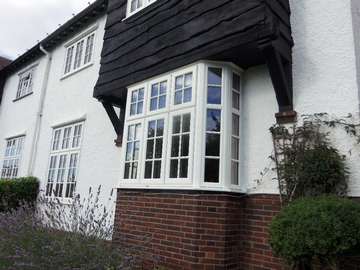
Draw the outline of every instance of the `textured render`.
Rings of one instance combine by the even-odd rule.
[[[293,52],[294,106],[299,115],[326,112],[337,117],[343,117],[351,113],[357,118],[359,113],[359,93],[357,81],[355,52],[352,17],[351,0],[332,0],[328,1],[308,0],[302,1],[290,0],[292,14],[291,19],[293,34],[295,45]],[[273,180],[274,173],[269,172],[262,178],[261,174],[265,168],[271,167],[271,163],[268,157],[273,150],[270,134],[268,130],[275,122],[274,115],[277,111],[275,106],[276,102],[268,72],[265,67],[255,67],[244,72],[242,127],[243,136],[242,147],[242,180],[247,182],[248,192],[259,193],[277,193],[277,182]],[[352,176],[350,180],[351,195],[360,197],[360,188],[359,155],[355,154],[360,148],[342,130],[335,132],[334,140],[336,146],[345,154],[349,154],[351,148],[353,153],[348,160]],[[255,180],[261,180],[259,185]]]
[[[359,32],[360,26],[360,1],[356,0],[351,0],[352,4],[352,11],[353,27],[354,39],[355,49],[357,68],[357,73],[358,87],[360,87],[360,30]],[[358,92],[360,98],[360,89]]]
[[[25,142],[24,142],[22,158],[20,161],[20,166],[19,175],[24,176],[28,174],[30,154],[34,131],[35,122],[40,100],[40,93],[43,82],[44,74],[46,65],[46,61],[45,57],[42,57],[13,75],[6,80],[4,88],[3,96],[0,108],[0,155],[1,159],[0,164],[2,168],[2,160],[5,152],[6,142],[6,138],[22,135],[26,135]],[[33,94],[20,100],[13,102],[16,97],[17,90],[18,88],[19,78],[18,74],[30,67],[36,64],[36,70],[34,75],[33,88]]]
[[[101,17],[93,25],[98,24],[94,50],[94,64],[66,78],[62,78],[64,64],[65,50],[64,43],[52,50],[52,61],[44,107],[38,149],[35,166],[34,175],[40,179],[42,190],[46,187],[50,147],[53,127],[62,124],[82,118],[86,118],[85,122],[78,174],[76,191],[83,198],[87,196],[91,186],[94,191],[100,185],[102,186],[101,203],[112,209],[114,205],[115,191],[113,201],[108,201],[112,189],[116,186],[119,176],[120,149],[114,146],[115,133],[100,102],[92,98],[92,92],[98,75],[104,28],[106,17]],[[25,144],[21,162],[19,176],[28,176],[28,168],[37,110],[40,98],[40,92],[45,71],[46,59],[43,57],[34,63],[39,63],[36,70],[33,90],[33,94],[16,102],[11,101],[15,98],[18,82],[18,74],[13,74],[6,82],[3,101],[0,107],[0,155],[2,160],[5,149],[5,138],[22,134],[26,134]],[[77,32],[68,42],[82,32]]]

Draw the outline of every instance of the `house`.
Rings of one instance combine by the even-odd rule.
[[[93,95],[104,105],[117,133],[118,143],[122,143],[121,176],[117,186],[118,190],[114,242],[123,245],[128,244],[143,248],[147,254],[145,260],[156,260],[170,269],[281,269],[280,261],[272,256],[268,241],[267,224],[279,209],[278,184],[270,172],[258,183],[262,170],[267,167],[273,147],[269,128],[276,123],[289,124],[301,119],[301,115],[325,112],[340,117],[349,114],[359,117],[359,1],[277,0],[219,0],[215,1],[197,0],[190,1],[170,0],[110,0],[99,76]],[[350,185],[352,197],[360,196],[359,158],[354,155],[348,161],[352,174]],[[351,142],[344,137],[337,140],[338,147],[345,152],[351,147]],[[120,118],[112,109],[121,108]]]
[[[57,30],[14,61],[1,72],[6,76],[0,109],[0,148],[1,156],[0,178],[12,178],[31,175],[40,179],[42,194],[50,198],[57,198],[61,204],[68,205],[75,195],[80,195],[81,200],[87,198],[90,187],[94,194],[101,185],[101,202],[112,210],[114,202],[108,203],[113,187],[118,180],[119,171],[118,166],[120,149],[114,146],[111,122],[106,119],[106,114],[101,105],[91,96],[98,77],[106,16],[107,1],[99,0],[64,24]]]
[[[0,151],[5,154],[2,163],[3,177],[31,175],[39,177],[45,195],[59,197],[62,204],[70,203],[75,193],[85,197],[89,188],[102,184],[107,194],[114,187],[117,191],[113,243],[121,245],[130,245],[144,252],[144,268],[157,264],[171,269],[282,269],[281,261],[272,254],[268,242],[267,226],[279,209],[278,184],[271,172],[258,181],[263,169],[267,167],[273,146],[269,128],[276,123],[291,124],[301,119],[301,115],[323,112],[340,117],[350,114],[359,117],[360,49],[360,3],[356,0],[302,0],[97,0],[89,7],[13,62],[2,72],[6,77],[0,113]],[[359,155],[353,155],[347,160],[351,171],[350,196],[360,198]],[[335,142],[341,151],[346,152],[353,144],[340,133]]]

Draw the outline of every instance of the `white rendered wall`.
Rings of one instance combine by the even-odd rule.
[[[106,204],[112,189],[116,185],[119,175],[120,149],[115,146],[114,140],[116,136],[111,123],[105,111],[100,102],[93,98],[93,90],[97,80],[100,66],[100,57],[103,43],[104,29],[106,18],[102,17],[88,27],[97,25],[93,58],[94,64],[66,78],[62,78],[63,74],[65,54],[66,50],[64,45],[82,32],[79,32],[63,44],[58,46],[52,53],[53,57],[46,97],[44,107],[44,115],[42,121],[38,154],[35,166],[35,175],[41,179],[42,189],[45,189],[49,157],[50,146],[52,137],[53,127],[57,125],[82,118],[86,118],[82,135],[83,136],[80,157],[80,161],[78,170],[76,192],[82,198],[87,197],[90,186],[95,192],[100,184],[102,188],[101,197]]]
[[[20,162],[18,176],[24,176],[28,175],[28,172],[30,160],[30,155],[34,132],[37,112],[39,107],[40,99],[40,94],[43,82],[44,75],[46,67],[46,61],[45,57],[41,57],[41,58],[31,63],[27,66],[8,77],[4,87],[3,98],[0,107],[0,165],[2,169],[3,159],[6,147],[6,138],[22,135],[25,135],[24,145]],[[33,94],[14,102],[19,84],[19,74],[26,70],[36,64],[33,81]]]
[[[338,117],[343,117],[351,113],[357,117],[359,106],[355,51],[351,9],[351,0],[330,0],[326,1],[312,0],[290,0],[292,15],[291,19],[293,36],[295,43],[293,54],[294,108],[299,115],[325,112]],[[258,67],[247,70],[244,74],[243,101],[243,156],[242,175],[248,186],[250,192],[267,193],[277,193],[277,182],[272,179],[274,174],[269,171],[263,179],[260,174],[264,168],[268,168],[271,162],[268,158],[273,150],[270,134],[268,130],[275,122],[274,115],[277,111],[276,100],[269,74],[266,67]],[[348,150],[353,149],[353,153],[347,161],[352,174],[350,179],[351,195],[360,196],[360,184],[359,163],[360,148],[340,129],[333,138],[334,143],[344,154],[348,154]],[[262,179],[260,184],[255,183],[257,179]]]

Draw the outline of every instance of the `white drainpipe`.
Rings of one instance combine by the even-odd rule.
[[[45,50],[41,44],[40,45],[40,49],[46,56],[47,61],[46,66],[43,83],[42,84],[40,95],[40,101],[39,106],[37,111],[36,120],[33,139],[31,147],[30,158],[30,160],[28,170],[28,174],[29,176],[33,176],[38,150],[38,144],[39,140],[42,121],[43,111],[46,94],[48,83],[50,70],[52,59],[52,54]]]

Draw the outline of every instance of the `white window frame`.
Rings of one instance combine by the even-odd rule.
[[[94,64],[94,54],[96,47],[97,32],[96,30],[99,25],[95,25],[69,42],[64,46],[65,50],[64,62],[61,79],[67,78],[73,74],[78,72]],[[79,55],[77,50],[81,43],[82,44],[82,48]],[[71,59],[69,59],[69,51],[72,50]],[[90,41],[91,45],[92,43],[92,48],[88,47]],[[90,56],[90,59],[85,58]]]
[[[140,153],[141,157],[140,166],[140,173],[135,181],[126,181],[121,177],[119,187],[142,188],[161,188],[178,189],[205,190],[237,192],[245,192],[245,187],[246,181],[241,179],[241,175],[242,157],[240,152],[239,161],[239,185],[232,185],[231,180],[231,161],[232,115],[233,111],[232,104],[232,77],[234,73],[240,76],[240,99],[239,122],[240,134],[239,153],[241,145],[241,121],[242,99],[241,78],[242,70],[236,66],[230,63],[226,63],[205,61],[199,61],[189,66],[167,73],[132,86],[128,87],[128,91],[142,87],[145,87],[144,102],[146,108],[142,115],[134,116],[129,117],[129,105],[127,107],[127,112],[125,122],[125,134],[127,134],[129,125],[136,123],[141,123],[142,127],[142,139]],[[171,153],[173,117],[176,115],[182,115],[187,113],[191,113],[191,127],[189,149],[188,179],[170,179],[170,159]],[[154,119],[161,119],[165,119],[165,131],[167,134],[163,149],[166,153],[165,167],[162,163],[162,170],[165,169],[162,173],[161,179],[145,179],[145,165],[147,130],[148,122]],[[208,109],[221,109],[220,149],[219,166],[219,182],[213,183],[205,181],[206,122],[207,112]],[[164,81],[168,77],[170,85],[168,92],[167,105],[166,109],[162,109],[154,112],[150,112],[150,97],[151,85],[155,82]],[[192,90],[192,97],[191,102],[177,105],[174,104],[175,90],[175,77],[186,74],[191,72],[193,73]],[[212,67],[222,69],[221,95],[221,104],[207,104],[208,69]],[[124,144],[123,151],[123,157],[125,161],[126,144]],[[127,104],[130,104],[130,94],[128,94]],[[124,173],[124,168],[120,168],[123,175]]]
[[[20,166],[21,164],[22,153],[24,146],[25,141],[25,137],[26,136],[23,135],[19,136],[6,139],[5,146],[5,152],[3,158],[3,160],[0,173],[0,179],[13,179],[19,177]],[[9,167],[5,168],[5,164],[9,164],[10,162],[12,165],[9,170]]]
[[[188,186],[192,184],[193,180],[193,171],[194,149],[194,145],[195,123],[195,114],[193,108],[187,108],[171,112],[169,116],[168,142],[167,147],[167,154],[166,161],[167,159],[166,174],[165,183],[172,185],[183,186]],[[185,114],[190,114],[191,118],[190,127],[189,153],[188,160],[188,178],[170,178],[171,153],[172,139],[173,120],[175,116],[181,116]],[[181,151],[181,146],[179,146],[179,151]]]
[[[131,11],[131,5],[133,0],[128,0],[127,3],[127,14],[126,18],[127,18],[135,14],[144,9],[150,5],[156,2],[158,0],[141,0],[143,1],[143,5],[141,7],[137,8],[133,11]],[[136,0],[138,1],[140,0]]]
[[[143,143],[142,141],[143,148],[141,161],[140,166],[140,175],[139,180],[146,185],[150,185],[163,184],[165,180],[166,173],[167,155],[166,156],[167,151],[168,139],[167,133],[168,133],[169,122],[168,114],[158,114],[160,115],[153,116],[145,119],[143,129]],[[149,178],[145,179],[145,167],[146,169],[145,162],[147,161],[146,157],[147,151],[147,143],[148,137],[147,135],[149,122],[154,121],[161,120],[162,118],[164,121],[164,129],[162,150],[161,167],[161,174],[159,179]]]
[[[21,72],[18,76],[19,76],[18,88],[16,94],[15,100],[21,99],[33,93],[33,87],[35,71],[36,67],[34,65],[26,70]],[[26,86],[24,86],[25,78],[25,77],[29,76],[29,81]]]
[[[145,94],[146,102],[145,109],[145,113],[148,115],[152,115],[161,114],[167,112],[169,109],[170,101],[172,94],[171,96],[172,91],[171,84],[172,79],[170,75],[166,75],[168,76],[163,76],[150,81],[149,82],[146,86],[146,90],[147,94]],[[166,99],[165,107],[157,110],[151,111],[151,93],[152,85],[160,83],[165,81],[167,82],[167,86]]]
[[[132,87],[128,88],[128,94],[127,103],[128,105],[126,109],[126,119],[131,120],[142,118],[146,115],[146,110],[147,106],[146,102],[148,93],[148,85],[146,84],[142,84]],[[144,97],[142,101],[143,102],[142,113],[131,115],[131,104],[133,104],[135,103],[131,101],[133,91],[137,91],[141,89],[145,90],[144,91]],[[136,103],[139,103],[139,100],[137,99]]]
[[[78,182],[81,157],[81,151],[82,143],[84,136],[85,125],[85,121],[72,122],[73,123],[55,127],[53,128],[50,149],[48,164],[46,173],[46,177],[45,196],[52,199],[57,199],[65,203],[70,203],[76,195],[76,190]],[[55,192],[57,183],[57,179],[59,175],[59,164],[61,156],[66,155],[66,161],[64,170],[64,178],[62,184],[62,192],[61,196],[55,196]],[[71,197],[66,197],[67,185],[74,185],[73,194]],[[76,167],[72,167],[70,168],[71,155],[77,155]],[[74,169],[75,168],[75,173],[73,181],[69,181],[69,177],[70,169]],[[67,129],[71,128],[70,137],[64,139],[64,133]],[[56,157],[56,162],[55,167],[51,168],[51,162],[53,157]],[[81,126],[81,133],[75,133],[76,127]],[[53,178],[51,182],[49,178],[52,169],[54,172]],[[49,188],[47,187],[52,184],[51,194],[49,196]],[[69,146],[64,148],[63,147],[64,141]],[[55,137],[60,131],[60,135],[56,141],[57,137]],[[54,148],[55,144],[58,146]]]

